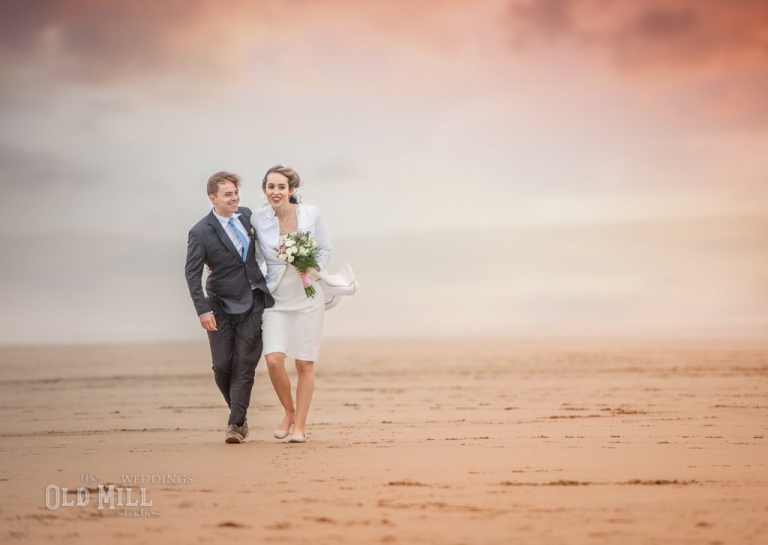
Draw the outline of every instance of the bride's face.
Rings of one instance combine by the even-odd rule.
[[[272,206],[275,207],[279,207],[283,206],[288,202],[289,196],[293,194],[295,189],[289,187],[288,178],[280,173],[274,172],[268,175],[266,183],[263,189],[264,193]]]

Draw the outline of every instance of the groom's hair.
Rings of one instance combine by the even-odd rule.
[[[219,186],[226,183],[234,183],[238,188],[241,185],[241,181],[238,175],[224,171],[221,171],[214,174],[208,179],[207,186],[207,191],[208,195],[217,195]]]

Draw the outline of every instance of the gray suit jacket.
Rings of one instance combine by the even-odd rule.
[[[250,241],[248,253],[244,261],[224,229],[212,211],[189,231],[185,272],[189,290],[198,316],[212,311],[211,307],[202,289],[202,277],[204,266],[208,265],[213,270],[206,283],[206,291],[209,297],[216,298],[225,312],[229,314],[238,314],[249,310],[253,304],[254,290],[263,292],[263,307],[268,308],[274,306],[274,300],[266,287],[266,283],[255,257],[258,244],[254,231],[251,226],[251,210],[241,206],[238,210],[239,218],[249,235]]]

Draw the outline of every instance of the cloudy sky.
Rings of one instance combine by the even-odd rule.
[[[765,335],[768,330],[768,25],[768,5],[760,0],[631,0],[345,1],[232,1],[0,0],[0,239],[2,343],[94,342],[203,339],[182,276],[187,229],[209,210],[204,187],[209,174],[225,168],[244,177],[243,205],[262,206],[259,182],[265,170],[276,163],[293,165],[304,178],[303,200],[320,206],[336,245],[334,267],[348,260],[360,276],[361,292],[328,315],[326,331],[332,337],[475,335]]]

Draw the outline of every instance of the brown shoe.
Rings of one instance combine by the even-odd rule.
[[[240,426],[239,426],[233,424],[229,425],[225,438],[226,443],[234,444],[238,444],[243,442],[244,438],[240,430]]]

